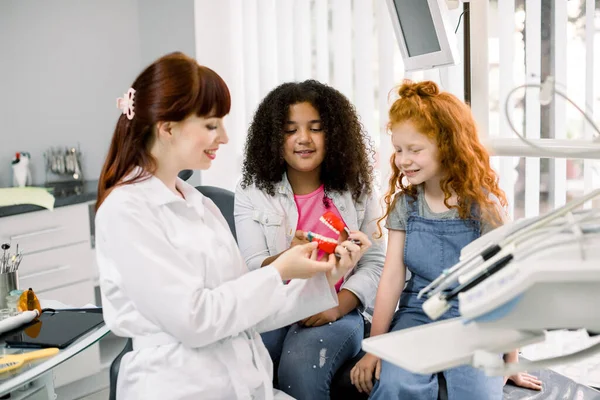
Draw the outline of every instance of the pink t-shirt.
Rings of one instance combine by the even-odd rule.
[[[334,232],[319,220],[322,215],[327,211],[331,211],[342,220],[343,220],[339,212],[331,200],[327,209],[323,203],[324,189],[324,185],[322,185],[316,190],[310,194],[302,195],[294,195],[298,211],[298,220],[297,229],[306,232],[310,231],[329,238],[338,239]],[[335,285],[336,290],[338,293],[343,282],[343,278]],[[319,251],[319,257],[323,255],[323,251]]]

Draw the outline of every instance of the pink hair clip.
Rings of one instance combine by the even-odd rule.
[[[125,96],[121,98],[117,98],[117,107],[122,110],[122,113],[127,115],[128,120],[132,120],[134,116],[134,105],[133,107],[135,91],[132,87],[123,95]]]

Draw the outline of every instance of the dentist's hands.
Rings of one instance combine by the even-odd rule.
[[[279,255],[271,264],[281,275],[282,280],[301,279],[309,278],[320,272],[325,272],[329,283],[332,287],[355,266],[358,261],[371,245],[370,239],[364,233],[357,231],[352,231],[348,239],[336,247],[335,253],[339,255],[339,261],[334,254],[330,254],[317,261],[317,242],[313,242],[305,244],[298,243]],[[358,245],[352,242],[351,239],[359,240],[361,244]]]
[[[359,231],[351,231],[351,232],[347,239],[341,243],[336,247],[335,252],[340,257],[335,266],[327,275],[329,283],[333,286],[353,268],[354,268],[360,259],[371,246],[371,241],[369,240],[367,235]],[[360,241],[360,246],[352,241],[352,239]]]
[[[294,279],[306,279],[311,277],[318,273],[322,272],[329,274],[336,268],[336,259],[334,255],[329,255],[326,259],[325,257],[321,260],[317,260],[317,242],[305,244],[299,244],[280,254],[278,258],[270,264],[279,272],[283,281]]]

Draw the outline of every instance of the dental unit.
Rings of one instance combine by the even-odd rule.
[[[533,343],[544,341],[546,332],[552,330],[572,330],[585,329],[590,337],[600,334],[600,260],[600,209],[575,210],[586,202],[600,196],[600,188],[555,210],[539,217],[523,220],[497,229],[483,236],[463,249],[460,262],[446,271],[419,294],[425,298],[423,309],[432,320],[438,320],[457,301],[461,317],[445,320],[370,338],[363,341],[363,349],[381,358],[415,373],[433,373],[457,366],[467,364],[484,369],[487,374],[508,376],[522,371],[530,371],[561,363],[574,362],[600,352],[600,342],[575,353],[515,364],[506,364],[500,355]]]
[[[571,214],[574,209],[600,195],[600,188],[582,197],[571,202],[560,208],[540,217],[518,222],[512,225],[508,225],[479,239],[464,249],[460,262],[446,271],[420,292],[419,297],[428,296],[427,300],[422,308],[431,319],[436,320],[448,310],[450,306],[449,301],[456,298],[459,294],[468,291],[479,283],[500,270],[512,259],[512,254],[515,249],[522,246],[532,239],[541,240],[539,236],[544,234],[553,235],[562,225],[561,217]],[[486,243],[481,251],[468,251],[482,242]],[[494,240],[494,238],[506,231],[504,236]]]

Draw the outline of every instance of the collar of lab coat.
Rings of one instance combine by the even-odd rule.
[[[185,203],[189,207],[195,207],[200,216],[203,216],[204,207],[203,206],[204,200],[202,195],[191,185],[179,178],[176,181],[176,188],[184,195],[184,199],[172,192],[161,180],[155,176],[142,171],[141,167],[136,167],[128,177],[132,178],[139,175],[143,176],[146,175],[143,180],[136,183],[136,185],[144,189],[147,194],[147,199],[157,206],[167,205],[173,203]]]

